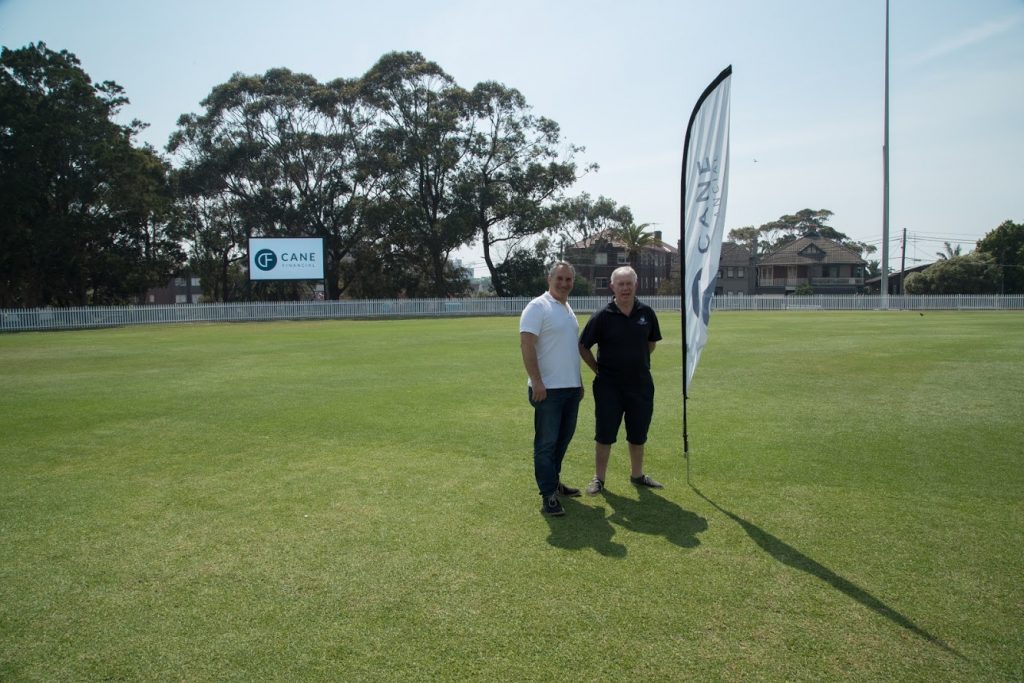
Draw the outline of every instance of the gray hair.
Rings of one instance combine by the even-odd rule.
[[[610,276],[610,282],[613,282],[617,276],[631,276],[635,284],[638,280],[638,276],[636,272],[632,267],[627,265],[615,269]]]
[[[552,277],[557,269],[561,267],[564,267],[569,269],[575,279],[575,270],[573,266],[569,262],[565,261],[557,261],[552,264],[548,272],[548,278]]]

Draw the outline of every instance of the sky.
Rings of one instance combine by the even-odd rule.
[[[13,50],[41,40],[51,49],[73,52],[94,81],[117,81],[131,101],[121,116],[149,124],[137,140],[163,150],[181,114],[203,112],[201,100],[235,73],[260,74],[280,66],[324,81],[361,76],[388,51],[419,51],[468,89],[485,80],[519,89],[534,113],[558,122],[564,142],[585,147],[580,164],[598,163],[600,170],[583,178],[572,192],[611,198],[674,244],[680,237],[680,175],[685,127],[698,96],[724,68],[731,65],[731,157],[726,229],[761,225],[805,208],[831,210],[830,226],[881,251],[883,232],[886,0],[518,0],[400,0],[350,1],[184,0],[162,3],[115,0],[0,0],[0,44]],[[947,241],[969,253],[977,240],[1007,220],[1024,221],[1024,0],[889,0],[889,255],[892,268],[932,262]],[[480,274],[486,272],[476,247],[458,254]]]

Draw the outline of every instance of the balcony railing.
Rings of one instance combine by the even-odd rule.
[[[811,278],[803,277],[788,277],[784,278],[763,278],[759,280],[759,285],[765,287],[798,287],[802,285],[835,286],[862,286],[864,283],[864,277],[815,277]]]
[[[864,277],[814,277],[810,279],[810,285],[835,286],[862,286],[864,283]]]

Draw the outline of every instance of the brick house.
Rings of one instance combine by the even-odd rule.
[[[611,274],[618,267],[629,264],[629,257],[624,244],[612,237],[611,232],[606,230],[591,238],[574,244],[565,250],[564,258],[574,266],[578,277],[586,279],[592,285],[594,294],[604,294],[608,292]],[[663,283],[671,278],[673,271],[678,272],[679,252],[677,248],[663,241],[661,231],[653,231],[654,242],[643,249],[637,264],[638,284],[637,294],[643,296],[657,295]]]

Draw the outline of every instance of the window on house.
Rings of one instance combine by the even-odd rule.
[[[599,277],[595,279],[595,290],[599,291],[608,287],[609,285],[609,278]]]
[[[726,269],[728,279],[729,278],[734,278],[735,276],[735,269],[731,267],[730,267]]]
[[[624,252],[617,252],[617,263],[620,265],[624,265],[628,263],[628,255]]]
[[[608,261],[608,254],[604,252],[600,252],[595,255],[595,265],[607,265]]]
[[[175,287],[186,287],[186,281],[184,277],[175,277],[173,283]]]
[[[745,278],[746,277],[745,272],[745,268],[741,267],[740,267],[736,269],[737,271],[737,277],[741,278]]]

